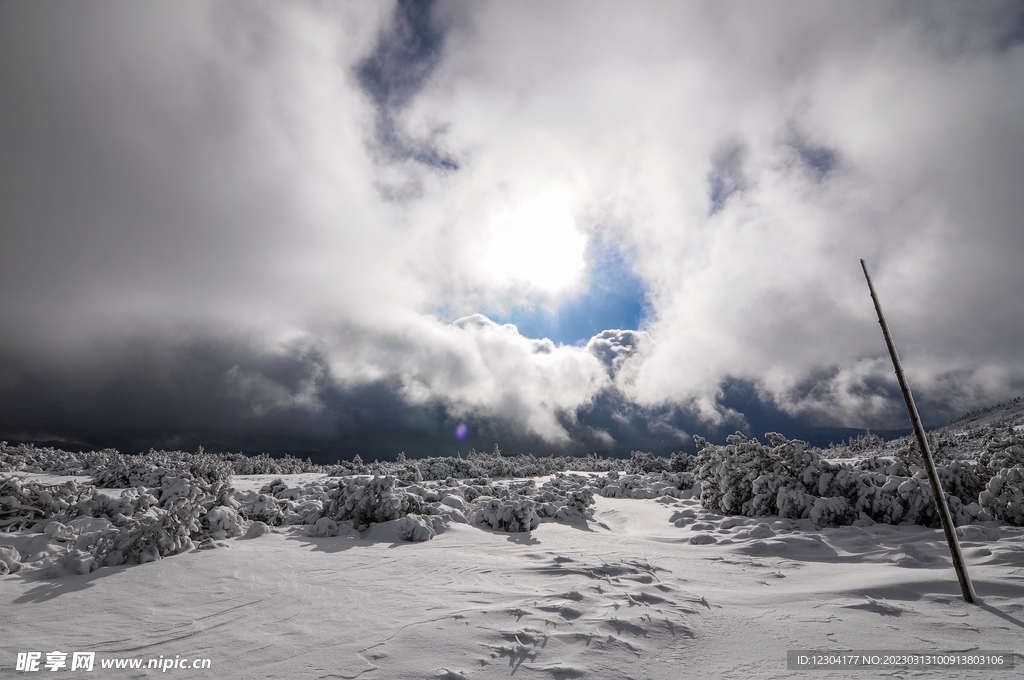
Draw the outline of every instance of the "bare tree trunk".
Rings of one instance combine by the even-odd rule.
[[[940,484],[935,465],[921,421],[908,383],[905,376],[894,344],[864,260],[860,260],[882,331],[909,414],[917,441],[922,454],[935,500],[964,599],[969,603],[976,603],[978,598],[967,571],[965,562],[956,536],[955,529],[945,497]]]

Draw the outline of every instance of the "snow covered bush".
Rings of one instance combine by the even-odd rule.
[[[311,484],[304,486],[289,486],[279,478],[261,488],[260,492],[248,491],[235,494],[239,514],[247,520],[260,521],[272,526],[303,524],[314,524],[323,514],[324,501],[328,498],[326,487],[316,484]],[[332,481],[333,487],[337,489],[337,481]]]
[[[670,457],[668,465],[669,472],[693,472],[697,466],[697,461],[696,456],[688,454],[684,452],[675,452]]]
[[[22,567],[21,561],[22,557],[17,549],[9,545],[0,545],[0,576],[20,571]]]
[[[53,544],[66,544],[67,548],[47,567],[56,572],[86,573],[100,566],[150,561],[188,549],[197,541],[234,536],[241,532],[241,522],[236,510],[231,488],[225,480],[209,481],[184,473],[180,478],[165,474],[160,478],[161,486],[150,489],[141,486],[125,489],[116,497],[97,492],[91,487],[81,487],[72,480],[55,486],[29,483],[17,478],[4,479],[0,488],[0,526],[6,530],[29,528],[45,520],[41,530]],[[84,526],[93,526],[89,532],[79,533]]]
[[[985,490],[979,496],[979,505],[990,513],[995,519],[1019,526],[1024,526],[1024,466],[1016,466],[1009,468],[1003,468],[989,480]]]
[[[80,514],[90,517],[107,517],[116,521],[119,516],[131,517],[135,515],[144,513],[154,506],[159,506],[159,489],[153,489],[155,494],[143,487],[123,489],[117,498],[101,493],[94,494],[86,503],[79,505]]]
[[[408,515],[399,519],[397,527],[399,537],[403,540],[413,542],[421,542],[429,540],[442,531],[443,531],[443,521],[438,517]]]
[[[491,498],[481,501],[474,507],[474,511],[469,519],[471,523],[477,526],[484,526],[496,531],[503,531],[511,533],[526,532],[536,529],[541,522],[537,512],[537,502],[526,498],[506,499]]]
[[[206,539],[218,539],[239,535],[242,525],[230,487],[225,480],[211,481],[185,475],[181,477],[163,476],[161,487],[151,491],[144,488],[125,489],[116,500],[99,494],[81,509],[89,509],[91,517],[109,517],[114,526],[84,548],[96,558],[97,564],[114,565],[125,563],[142,563],[179,553]],[[79,540],[78,549],[83,548]]]
[[[179,497],[169,502],[166,507],[154,508],[145,514],[123,519],[120,526],[104,535],[89,548],[99,565],[114,566],[125,563],[144,563],[161,559],[166,556],[176,554],[193,547],[192,537],[202,533],[200,519],[206,509],[187,497]]]
[[[586,487],[570,491],[566,496],[564,505],[560,506],[556,515],[557,518],[568,518],[591,519],[593,516],[594,492],[590,489]]]
[[[409,514],[418,514],[424,511],[425,503],[419,496],[395,489],[395,477],[354,477],[346,480],[330,493],[322,515],[337,522],[351,520],[357,531],[364,531],[372,523],[394,520]]]
[[[876,458],[844,461],[824,459],[819,451],[798,440],[791,441],[776,433],[767,434],[770,444],[766,445],[737,433],[727,438],[727,446],[714,446],[698,437],[698,478],[701,483],[701,501],[706,508],[726,514],[756,517],[777,515],[784,518],[799,519],[810,518],[820,526],[839,526],[861,519],[894,524],[904,522],[938,527],[939,519],[925,470],[907,461]],[[937,469],[955,524],[966,524],[976,517],[969,508],[987,479],[986,468],[969,461],[955,460]]]
[[[81,488],[72,480],[55,485],[48,485],[35,482],[28,482],[18,477],[5,477],[0,482],[0,531],[14,531],[30,527],[44,519],[60,515],[75,516],[79,511],[77,506],[92,496],[92,488]]]
[[[95,486],[103,488],[121,488],[132,486],[130,479],[133,471],[126,458],[117,452],[110,454],[110,460],[96,468],[93,472],[92,482]]]
[[[152,487],[159,486],[161,477],[168,474],[179,477],[185,475],[211,483],[226,480],[229,475],[286,474],[317,472],[339,477],[372,474],[395,477],[401,482],[416,483],[454,478],[516,478],[544,476],[569,470],[599,472],[624,469],[626,461],[589,454],[583,457],[518,455],[505,457],[496,445],[491,453],[472,450],[466,455],[409,459],[400,454],[397,461],[377,461],[367,464],[356,454],[351,461],[340,461],[330,466],[317,464],[288,455],[273,458],[267,454],[249,456],[239,453],[209,453],[200,448],[194,453],[178,451],[150,451],[134,455],[122,454],[113,449],[84,452],[71,452],[25,445],[12,446],[0,441],[0,471],[50,472],[56,474],[91,475],[96,486],[103,488]],[[685,454],[678,454],[674,462],[644,453],[645,466],[687,472]]]
[[[121,488],[138,486],[153,487],[161,486],[164,476],[187,476],[206,483],[214,483],[228,481],[233,471],[232,467],[221,455],[205,453],[200,446],[196,454],[150,450],[147,454],[130,456],[111,451],[105,456],[93,458],[91,466],[94,485],[103,488]]]
[[[630,460],[626,464],[625,471],[630,474],[643,474],[655,472],[660,472],[668,470],[670,465],[670,460],[655,456],[652,452],[632,451]]]
[[[695,485],[694,475],[688,472],[671,472],[666,470],[658,473],[636,474],[621,474],[616,471],[611,471],[604,475],[590,480],[590,486],[601,496],[611,498],[626,498],[649,499],[667,496],[678,498],[689,497]]]
[[[1024,466],[1024,442],[1015,431],[1011,430],[1004,435],[993,433],[992,437],[986,442],[984,452],[978,456],[978,464],[987,469],[994,475],[1003,469]]]
[[[726,447],[711,446],[704,438],[695,437],[698,448],[698,478],[702,483],[701,502],[706,508],[726,514],[743,514],[758,512],[769,514],[770,508],[763,497],[773,489],[765,487],[770,480],[763,480],[758,491],[759,501],[753,502],[755,495],[753,482],[766,472],[776,472],[776,466],[765,447],[755,440],[749,440],[740,433],[728,436]]]
[[[618,459],[602,458],[592,454],[583,457],[518,455],[505,457],[496,445],[492,452],[479,452],[472,450],[465,456],[431,457],[419,459],[408,459],[401,455],[396,462],[380,461],[366,464],[357,456],[351,461],[340,461],[329,469],[329,475],[342,477],[346,476],[374,474],[380,476],[394,476],[400,481],[411,483],[446,480],[450,478],[472,479],[484,477],[497,479],[537,477],[570,470],[603,472],[623,468],[627,462]],[[669,460],[657,458],[654,464],[668,466]]]
[[[178,451],[154,451],[133,455],[121,454],[116,449],[82,452],[72,452],[26,445],[11,446],[0,441],[0,471],[46,472],[67,475],[92,475],[97,486],[108,488],[121,488],[140,485],[157,486],[150,476],[157,469],[179,476],[185,473],[211,483],[225,479],[230,474],[248,475],[259,474],[292,474],[304,472],[326,472],[326,467],[290,456],[272,457],[267,454],[248,456],[238,453],[209,453],[200,448],[194,453]]]
[[[592,519],[593,515],[594,492],[590,487],[591,478],[574,474],[558,473],[538,488],[534,485],[511,484],[506,488],[509,492],[505,499],[520,496],[527,497],[536,504],[536,513],[541,520],[550,519],[571,521],[581,519]]]
[[[314,537],[330,537],[337,536],[339,529],[338,524],[334,521],[326,517],[322,517],[309,527],[308,534]]]
[[[217,506],[207,511],[203,516],[201,524],[211,538],[219,540],[240,535],[242,528],[242,520],[237,511],[230,507],[224,506]]]

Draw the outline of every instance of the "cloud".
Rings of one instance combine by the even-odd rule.
[[[359,84],[376,106],[375,140],[385,162],[412,161],[435,171],[450,172],[460,169],[458,161],[435,143],[443,129],[435,129],[425,138],[414,138],[402,129],[400,117],[407,105],[427,84],[443,53],[445,37],[444,19],[432,0],[399,0],[395,6],[390,23],[380,31],[374,50],[355,65],[355,72]],[[419,190],[417,182],[402,188],[383,185],[382,195],[387,199],[410,198]]]
[[[708,215],[713,215],[723,210],[729,198],[746,188],[746,183],[743,172],[744,148],[741,144],[730,144],[716,152],[712,157],[712,168],[708,175],[709,190],[708,195],[710,206]]]
[[[410,404],[444,403],[450,412],[462,418],[474,415],[508,420],[554,444],[568,444],[569,436],[557,417],[564,414],[571,418],[575,409],[587,403],[609,380],[599,360],[583,348],[555,345],[549,340],[534,340],[523,337],[514,326],[497,324],[481,315],[472,315],[448,324],[417,319],[402,331],[381,338],[375,335],[365,337],[354,363],[351,344],[338,359],[338,375],[352,365],[373,372],[347,378],[353,383],[368,379],[395,378],[403,395]]]
[[[186,6],[97,1],[85,9],[41,2],[0,4],[0,312],[0,431],[90,438],[140,431],[152,441],[204,434],[219,441],[300,442],[304,447],[441,446],[455,418],[474,418],[474,432],[556,450],[678,443],[691,432],[769,421],[795,426],[900,427],[904,419],[857,260],[870,266],[925,418],[933,422],[1022,391],[1024,205],[1024,12],[1018,3],[681,3],[602,3],[191,4]],[[550,289],[485,267],[500,229],[516,234],[515,216],[550,195],[588,245],[578,282]],[[579,266],[579,248],[565,253],[539,237],[547,270]],[[578,346],[537,340],[532,335],[594,336]]]

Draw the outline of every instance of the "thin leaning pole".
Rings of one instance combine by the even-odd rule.
[[[964,599],[969,603],[976,603],[978,598],[967,571],[965,562],[958,541],[950,512],[941,487],[934,462],[920,418],[908,383],[905,376],[894,344],[864,260],[860,260],[883,334],[910,417],[916,438],[924,460],[930,483]]]

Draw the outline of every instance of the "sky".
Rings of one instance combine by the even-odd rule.
[[[541,454],[691,449],[694,433],[718,439],[735,430],[825,438],[846,428],[901,429],[909,425],[858,261],[868,264],[924,419],[931,425],[1024,393],[1024,4],[1017,2],[336,2],[63,2],[5,0],[0,15],[0,438],[73,447],[172,448],[307,454],[325,460],[466,453],[470,448]]]

